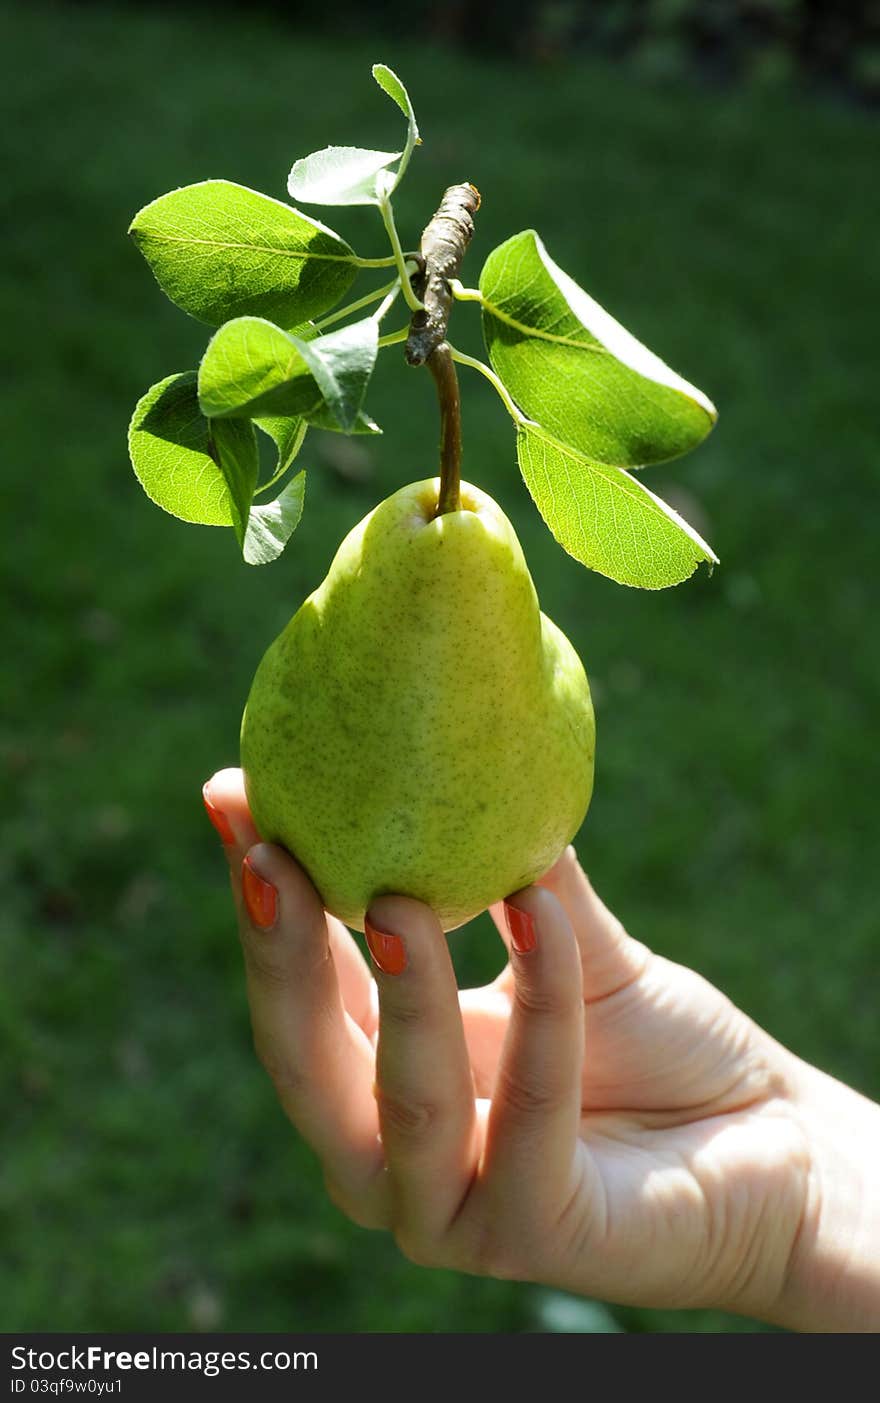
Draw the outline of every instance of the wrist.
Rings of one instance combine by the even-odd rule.
[[[791,1060],[788,1076],[792,1113],[801,1126],[809,1151],[809,1164],[802,1218],[791,1250],[780,1294],[764,1318],[793,1329],[814,1332],[880,1332],[880,1188],[871,1171],[880,1161],[880,1106],[789,1053]]]

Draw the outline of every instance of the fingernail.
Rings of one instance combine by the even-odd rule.
[[[224,844],[232,844],[235,840],[233,831],[225,814],[213,804],[207,792],[208,788],[207,783],[203,786],[202,794],[204,805],[208,816],[212,824],[220,836]]]
[[[267,930],[275,924],[277,918],[278,896],[276,888],[258,873],[252,863],[250,854],[244,858],[242,869],[242,887],[245,904],[252,923],[260,929]]]
[[[529,913],[511,905],[505,900],[504,905],[505,913],[513,947],[517,953],[524,954],[534,951],[536,944],[536,929],[534,919]]]
[[[389,975],[397,975],[403,972],[406,967],[406,954],[404,944],[400,937],[382,932],[376,928],[365,917],[365,933],[368,946],[373,959],[380,970]]]

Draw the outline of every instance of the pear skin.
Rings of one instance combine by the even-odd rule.
[[[452,930],[547,871],[580,827],[592,792],[595,730],[588,682],[581,661],[563,633],[543,614],[514,529],[496,503],[478,488],[462,483],[460,510],[436,518],[437,478],[407,485],[380,504],[345,537],[321,586],[307,599],[264,656],[255,677],[242,721],[241,752],[248,800],[262,838],[285,846],[308,872],[329,911],[359,931],[372,898],[390,892],[413,896],[432,907],[445,930]]]

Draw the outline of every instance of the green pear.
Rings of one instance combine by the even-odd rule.
[[[326,577],[267,651],[256,674],[242,721],[241,750],[248,800],[262,838],[284,845],[307,870],[329,911],[361,931],[372,898],[391,891],[418,898],[432,908],[447,931],[548,871],[577,830],[587,810],[593,782],[594,718],[585,670],[565,635],[539,609],[537,595],[515,532],[498,505],[475,486],[461,484],[460,509],[437,517],[438,479],[408,484],[374,509],[343,541]]]

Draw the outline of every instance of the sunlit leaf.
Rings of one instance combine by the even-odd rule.
[[[129,427],[129,451],[133,469],[148,496],[166,511],[185,521],[214,526],[231,526],[234,520],[227,479],[219,459],[219,451],[211,431],[211,426],[199,409],[196,374],[181,373],[170,376],[150,388],[137,404]],[[245,466],[245,476],[256,481],[258,456],[253,427],[248,421],[230,421],[220,439],[229,461]]]
[[[398,184],[406,169],[413,148],[421,142],[413,106],[407,90],[397,75],[386,65],[379,63],[372,66],[372,75],[377,83],[399,108],[407,120],[408,131],[406,144],[396,178],[390,188],[394,188]]]
[[[396,73],[385,64],[377,63],[372,66],[372,75],[377,83],[396,104],[407,119],[410,128],[413,132],[415,141],[420,141],[419,134],[412,102],[404,85]]]
[[[273,502],[252,505],[243,547],[243,555],[246,562],[253,565],[268,564],[281,554],[302,516],[306,475],[304,470],[298,473]]]
[[[277,452],[277,458],[272,477],[280,477],[294,461],[301,448],[308,426],[302,418],[294,416],[269,416],[255,419],[253,423],[275,441]]]
[[[288,179],[288,191],[292,199],[298,202],[328,205],[361,205],[378,204],[384,192],[379,177],[400,158],[402,152],[383,152],[350,147],[330,146],[299,160],[294,164]]]
[[[634,468],[675,457],[695,447],[713,427],[717,412],[704,394],[681,378],[623,328],[553,262],[534,230],[514,235],[490,254],[480,276],[484,335],[492,366],[520,408],[557,438],[595,461]]]
[[[716,562],[717,558],[705,541],[674,511],[622,468],[596,462],[569,446],[559,442],[542,427],[525,422],[517,425],[517,452],[521,471],[531,494],[556,539],[575,560],[622,584],[655,590],[679,583],[689,577],[701,561]]]
[[[323,422],[328,412],[339,428],[348,433],[356,427],[366,387],[375,363],[379,327],[372,317],[309,340],[287,333],[267,320],[241,317],[222,326],[209,343],[199,370],[199,396],[203,413],[212,418],[235,416],[294,415]]]
[[[357,275],[356,257],[348,244],[323,225],[287,205],[239,185],[223,180],[209,180],[170,192],[144,207],[134,218],[129,230],[163,290],[173,302],[195,317],[214,326],[240,315],[264,316],[286,327],[303,322],[335,305]]]

